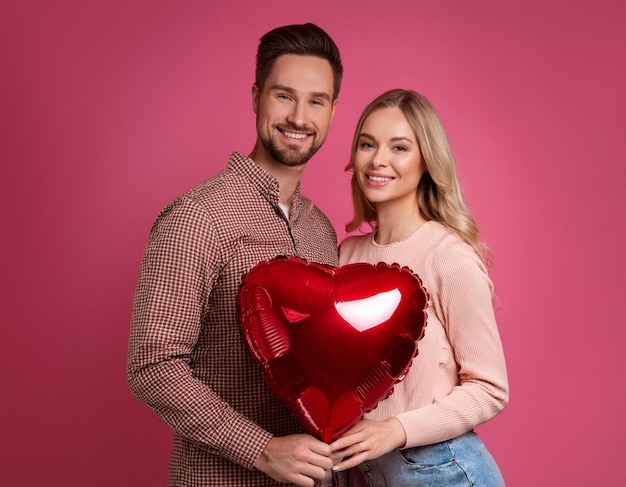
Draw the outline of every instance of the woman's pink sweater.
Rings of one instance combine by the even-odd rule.
[[[379,404],[366,418],[383,420],[396,415],[406,431],[407,448],[435,443],[455,437],[496,416],[507,405],[509,392],[505,360],[492,305],[493,285],[482,262],[470,246],[441,224],[430,221],[421,226],[414,234],[405,240],[387,245],[379,245],[374,240],[374,233],[346,238],[340,246],[340,265],[354,262],[395,263],[408,267],[421,278],[429,294],[428,319],[424,337],[419,343],[419,351],[406,378],[394,388],[393,394]]]

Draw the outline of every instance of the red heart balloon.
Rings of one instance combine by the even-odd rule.
[[[407,268],[398,265],[357,263],[336,267],[307,262],[297,257],[280,257],[259,264],[243,277],[239,297],[242,327],[249,347],[274,393],[288,404],[293,413],[307,431],[328,443],[347,430],[392,392],[393,385],[405,377],[418,350],[417,343],[424,331],[428,296],[419,278]]]

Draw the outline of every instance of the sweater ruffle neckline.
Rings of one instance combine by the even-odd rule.
[[[418,227],[413,233],[406,237],[406,238],[385,244],[378,243],[375,239],[377,231],[372,232],[371,237],[371,245],[377,248],[381,248],[381,249],[393,247],[403,244],[411,240],[417,236],[423,228],[429,225],[432,221],[427,221]]]

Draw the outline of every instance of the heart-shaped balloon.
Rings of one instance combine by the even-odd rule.
[[[336,267],[307,262],[297,257],[281,257],[258,264],[243,277],[239,297],[242,328],[253,357],[262,368],[266,380],[276,395],[284,401],[307,431],[328,443],[346,431],[392,392],[393,385],[405,377],[418,350],[417,343],[424,333],[428,296],[419,278],[408,269],[399,265],[357,263]]]

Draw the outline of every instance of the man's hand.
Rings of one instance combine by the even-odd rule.
[[[255,462],[254,467],[278,481],[292,483],[302,487],[314,487],[316,480],[322,480],[333,465],[330,446],[309,435],[299,434],[272,438]]]

